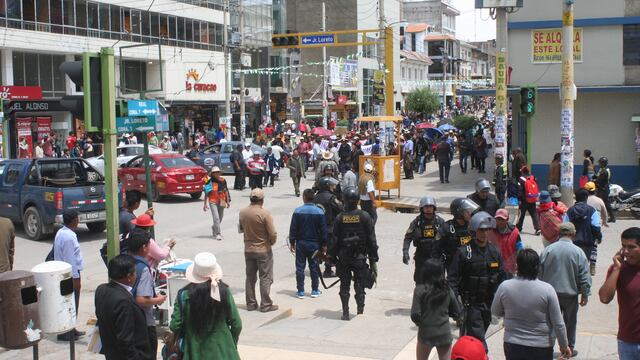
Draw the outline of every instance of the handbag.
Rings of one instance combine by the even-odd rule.
[[[168,331],[163,334],[162,339],[164,343],[163,347],[161,351],[161,355],[163,360],[182,360],[184,355],[184,346],[183,331],[181,334],[177,334],[170,331]],[[181,314],[184,318],[184,313],[182,304],[183,296],[183,291],[181,291],[178,296],[177,302],[180,303]]]

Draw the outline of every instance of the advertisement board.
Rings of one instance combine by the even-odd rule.
[[[531,56],[533,64],[561,63],[562,57],[562,28],[555,28],[553,29],[534,29],[531,31],[532,47],[532,52]],[[579,63],[583,61],[583,28],[574,28],[574,61]]]

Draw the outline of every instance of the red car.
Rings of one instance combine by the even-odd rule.
[[[190,195],[192,199],[200,199],[203,189],[203,179],[206,175],[205,170],[191,161],[183,155],[175,153],[163,153],[161,154],[150,154],[150,161],[153,201],[157,201],[164,195],[169,195],[186,193]],[[143,154],[135,157],[125,164],[120,167],[118,171],[118,178],[125,190],[136,190],[146,194],[145,168],[144,170]]]

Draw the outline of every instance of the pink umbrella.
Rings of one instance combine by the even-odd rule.
[[[418,129],[422,129],[435,128],[435,125],[425,122],[419,124],[415,127]]]
[[[311,130],[311,134],[313,135],[322,136],[329,136],[333,134],[333,131],[322,127],[316,127]]]

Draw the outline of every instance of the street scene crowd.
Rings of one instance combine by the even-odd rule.
[[[253,142],[236,143],[229,159],[234,173],[233,186],[227,182],[218,164],[208,167],[203,183],[204,199],[201,211],[211,213],[211,239],[224,242],[221,223],[235,196],[248,190],[250,203],[241,205],[237,228],[243,239],[246,272],[245,295],[246,310],[266,313],[280,310],[272,296],[274,258],[272,248],[279,239],[271,212],[262,205],[277,192],[278,184],[290,178],[294,189],[291,199],[301,203],[291,215],[286,244],[295,257],[295,298],[320,297],[325,289],[339,283],[341,319],[347,322],[355,317],[349,302],[353,285],[356,317],[364,314],[366,291],[374,291],[378,276],[378,243],[375,227],[379,217],[375,184],[379,169],[363,157],[370,155],[399,155],[405,181],[419,181],[430,161],[438,163],[438,178],[443,188],[455,181],[450,171],[454,158],[458,160],[462,176],[476,180],[468,196],[454,199],[450,204],[440,203],[438,194],[412,194],[419,198],[419,214],[411,221],[396,227],[406,233],[399,246],[404,264],[414,263],[414,288],[410,319],[417,327],[416,359],[427,359],[434,348],[440,359],[491,359],[485,336],[490,323],[504,322],[504,356],[508,359],[544,359],[576,357],[577,317],[596,291],[600,301],[608,305],[616,296],[619,308],[618,355],[621,360],[640,359],[640,227],[628,226],[618,239],[605,239],[605,230],[616,218],[609,202],[610,171],[605,155],[596,162],[590,150],[584,150],[585,171],[570,206],[561,202],[559,153],[552,160],[546,189],[540,189],[521,148],[511,149],[507,158],[494,154],[493,104],[491,100],[449,107],[434,118],[409,113],[393,130],[396,136],[382,137],[379,126],[354,122],[345,130],[330,122],[326,129],[312,122],[264,124],[257,128]],[[97,287],[94,303],[102,352],[107,359],[156,359],[160,349],[163,358],[202,359],[240,359],[237,347],[242,331],[242,317],[223,275],[223,261],[210,251],[199,252],[185,270],[186,285],[175,298],[167,335],[159,332],[156,307],[169,299],[155,288],[161,277],[160,265],[171,256],[176,240],[161,241],[154,238],[154,208],[138,212],[142,199],[139,191],[127,190],[122,201],[119,230],[121,254],[107,261],[106,244],[101,253],[110,281]],[[63,212],[63,226],[56,234],[50,259],[71,263],[76,310],[79,304],[84,257],[75,232],[79,213],[70,208]],[[150,143],[166,151],[182,152],[195,162],[207,145],[227,142],[224,128],[214,131],[202,130],[190,137],[148,133]],[[48,137],[36,149],[36,157],[95,155],[91,138],[78,139],[71,132],[63,150],[55,149]],[[0,218],[0,272],[11,271],[14,260],[15,234],[10,220]],[[604,284],[593,284],[601,241],[620,242],[620,250],[611,261]],[[521,236],[526,215],[530,215],[535,234],[545,246],[541,253],[524,246]],[[467,114],[477,119],[472,125],[460,130],[448,121],[453,114]],[[84,337],[85,333],[75,330],[58,336],[59,342]],[[122,135],[122,145],[140,142],[132,133]],[[313,178],[313,187],[301,189],[301,178]],[[452,217],[446,221],[441,215],[447,207]],[[240,140],[233,128],[231,140]],[[263,152],[251,150],[257,144]],[[308,272],[310,288],[305,285]]]

